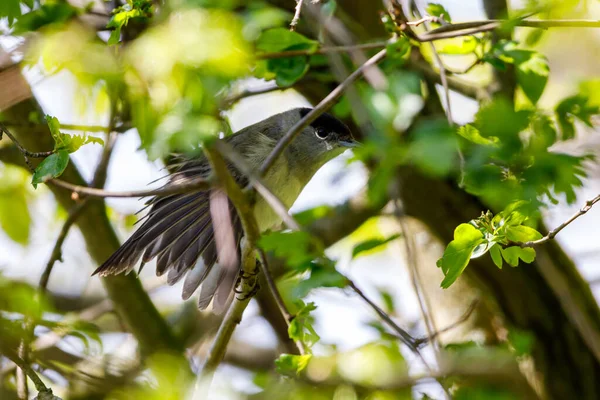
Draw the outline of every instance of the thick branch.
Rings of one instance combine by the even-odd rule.
[[[142,352],[147,354],[162,349],[178,352],[183,348],[172,335],[169,328],[152,303],[136,277],[130,275],[105,278],[103,281],[118,313],[127,324],[138,341]],[[119,246],[119,241],[107,217],[104,203],[94,199],[76,222],[85,239],[90,256],[98,263],[104,262]],[[49,148],[53,147],[52,139],[47,126],[40,125],[26,130],[15,128],[12,132],[25,148],[32,150],[39,148]],[[27,121],[31,112],[42,112],[33,100],[27,100],[3,112],[4,116],[14,122]],[[50,186],[58,202],[66,209],[71,209],[75,204],[70,193],[59,189],[55,186]],[[71,162],[61,177],[66,181],[73,182],[78,186],[84,186],[85,182],[72,162]]]

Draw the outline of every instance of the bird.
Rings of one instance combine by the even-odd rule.
[[[181,298],[186,301],[199,289],[198,306],[202,311],[212,303],[214,311],[219,312],[225,308],[241,270],[239,263],[230,268],[225,268],[220,265],[214,223],[215,215],[211,210],[211,202],[222,189],[212,189],[161,196],[156,196],[147,201],[143,210],[150,209],[137,223],[139,227],[107,260],[94,271],[93,275],[106,276],[131,272],[141,260],[140,270],[147,263],[156,258],[156,273],[159,277],[167,272],[167,283],[172,286],[185,276]],[[312,177],[324,164],[347,150],[358,145],[347,126],[331,114],[323,113],[300,133],[285,149],[263,178],[265,184],[289,209]],[[228,144],[243,157],[248,167],[257,172],[282,137],[297,123],[313,109],[295,108],[267,118],[224,138]],[[205,155],[176,154],[172,158],[173,162],[167,166],[169,173],[165,187],[172,184],[208,176],[212,170]],[[260,232],[272,230],[281,225],[281,219],[262,198],[257,198],[253,210]],[[218,224],[230,222],[233,231],[238,261],[243,233],[241,221],[232,203],[228,199],[225,215],[229,222],[219,218]],[[228,168],[237,184],[243,187],[250,181],[246,175],[228,163]]]

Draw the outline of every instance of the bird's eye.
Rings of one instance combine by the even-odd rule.
[[[329,135],[329,133],[325,130],[322,128],[317,128],[315,131],[315,133],[316,137],[322,140],[327,139],[327,138]]]

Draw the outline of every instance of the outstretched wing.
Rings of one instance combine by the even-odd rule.
[[[198,304],[201,309],[207,308],[214,296],[214,308],[218,311],[224,308],[239,273],[239,246],[243,232],[239,218],[234,207],[227,198],[225,207],[211,207],[211,201],[215,201],[214,189],[204,191],[179,194],[151,198],[146,207],[151,209],[141,220],[142,224],[126,242],[93,273],[102,276],[112,275],[131,271],[141,261],[140,269],[146,263],[157,258],[156,272],[158,276],[168,273],[168,284],[173,285],[185,276],[182,296],[185,301],[201,286]],[[171,170],[170,183],[184,179],[196,178],[208,175],[210,168],[206,160],[190,160],[178,156],[180,162],[170,166]],[[213,220],[217,220],[221,224],[230,223],[233,238],[235,249],[217,249]],[[218,262],[218,254],[225,252],[237,252],[234,258],[226,257],[237,261],[235,266],[230,262],[222,266]],[[245,179],[240,177],[238,183],[243,184]]]

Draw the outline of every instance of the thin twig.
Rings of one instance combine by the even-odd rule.
[[[117,132],[122,133],[133,128],[131,124],[122,124],[115,126],[112,128],[109,126],[95,125],[65,124],[61,123],[59,128],[66,130],[88,132],[102,133]],[[8,120],[3,122],[4,125],[8,127],[29,127],[34,128],[41,127],[45,127],[48,125],[41,123],[15,122]]]
[[[46,293],[47,287],[52,270],[56,261],[62,261],[62,247],[70,229],[77,219],[81,214],[87,203],[85,200],[73,206],[69,212],[68,216],[63,225],[52,251],[51,255],[41,276],[39,284],[39,289],[41,293]]]
[[[463,314],[459,319],[448,326],[437,331],[432,334],[434,335],[416,339],[415,343],[417,346],[421,346],[432,341],[432,340],[437,338],[440,335],[454,329],[467,321],[475,310],[479,302],[478,300],[474,300]]]
[[[459,23],[455,23],[442,26],[430,32],[431,34],[454,31],[458,31],[470,28],[478,28],[489,24],[494,23],[499,27],[505,24],[521,27],[536,28],[600,28],[600,20],[571,19],[559,20],[536,20],[522,19],[518,21],[492,19],[490,20],[472,21]]]
[[[446,115],[449,125],[453,126],[452,110],[451,109],[450,96],[447,78],[447,73],[446,68],[438,52],[434,43],[430,41],[430,45],[435,59],[438,66],[442,85],[444,90],[446,106]],[[425,26],[429,32],[430,27],[429,22],[431,17],[421,17],[421,14],[416,3],[412,3],[415,4],[415,10],[417,15]],[[410,21],[406,23],[410,25]]]
[[[224,356],[228,344],[237,325],[241,320],[243,313],[256,289],[257,282],[256,261],[255,255],[256,243],[260,235],[258,225],[253,212],[253,208],[242,190],[231,176],[221,155],[217,150],[208,145],[204,149],[205,153],[218,180],[224,187],[230,200],[236,209],[244,230],[244,239],[242,247],[242,263],[241,296],[233,300],[219,328],[204,366],[198,380],[197,392],[206,394],[211,384],[214,373]],[[303,349],[299,348],[300,353],[303,354]]]
[[[50,259],[49,259],[40,279],[39,286],[40,293],[45,293],[54,264],[58,261],[62,261],[62,247],[70,229],[82,212],[88,202],[88,198],[84,198],[83,200],[73,206],[66,219],[53,248]],[[106,181],[108,167],[114,146],[117,137],[116,133],[112,131],[112,126],[114,126],[114,122],[111,122],[104,149],[92,180],[91,186],[97,188],[102,188]],[[115,117],[111,115],[110,120],[114,121]]]
[[[8,130],[4,124],[0,122],[0,141],[2,138],[2,134],[6,134],[9,138],[16,146],[23,156],[28,167],[32,170],[34,169],[29,160],[29,157],[34,158],[43,158],[48,156],[54,153],[54,151],[40,152],[31,152],[24,148],[11,132]]]
[[[268,188],[263,180],[255,174],[244,158],[228,143],[220,140],[215,142],[215,148],[226,158],[233,164],[238,171],[243,171],[243,174],[248,178],[250,183],[278,215],[289,229],[300,230],[301,228],[299,224],[289,213],[287,208],[283,202]]]
[[[412,337],[409,333],[397,325],[386,312],[385,312],[370,299],[357,287],[353,281],[348,278],[346,278],[349,287],[371,307],[379,316],[398,336],[401,341],[405,344],[414,352],[418,354],[419,350],[416,344],[416,339]]]
[[[555,238],[558,233],[559,233],[570,224],[580,217],[588,212],[593,206],[595,204],[600,201],[600,194],[594,198],[590,200],[586,201],[585,205],[576,213],[564,222],[555,228],[549,231],[547,235],[537,240],[525,242],[509,242],[509,246],[518,246],[522,248],[533,247],[543,244]]]
[[[320,103],[301,119],[280,139],[275,147],[264,162],[260,169],[260,175],[264,176],[273,165],[283,151],[299,133],[322,114],[330,108],[338,98],[342,95],[345,90],[361,76],[365,70],[383,60],[386,55],[386,49],[383,49],[371,58],[349,76],[323,99]]]
[[[21,369],[34,384],[39,394],[39,399],[53,399],[51,398],[59,399],[52,395],[52,390],[46,386],[31,366],[15,353],[14,350],[3,349],[4,356],[5,356]]]
[[[223,101],[223,108],[230,108],[234,104],[243,99],[246,98],[258,95],[269,93],[276,91],[282,91],[282,88],[276,85],[275,85],[257,89],[251,89],[245,90],[239,93],[230,95],[226,97]]]
[[[23,368],[20,367],[16,369],[15,374],[17,390],[17,397],[21,400],[29,400],[29,394],[27,378],[27,374]],[[19,359],[23,360],[24,364],[29,364],[28,359],[28,353],[26,349],[26,341],[24,337],[18,347],[18,355]]]
[[[304,0],[296,0],[297,3],[295,9],[295,13],[293,18],[290,24],[290,31],[294,31],[300,19],[301,11]]]
[[[380,49],[387,46],[388,42],[386,41],[379,41],[381,42],[368,43],[352,45],[324,47],[316,50],[292,50],[277,52],[256,54],[256,59],[263,60],[290,57],[308,55],[312,55],[334,53],[342,53],[351,52],[357,50]]]
[[[123,198],[157,196],[163,196],[205,190],[211,187],[212,178],[199,178],[187,179],[180,183],[172,183],[157,189],[131,191],[115,192],[84,186],[76,185],[57,179],[51,179],[46,182],[68,190],[79,195],[84,195],[94,197],[107,198],[111,197],[116,198]]]

